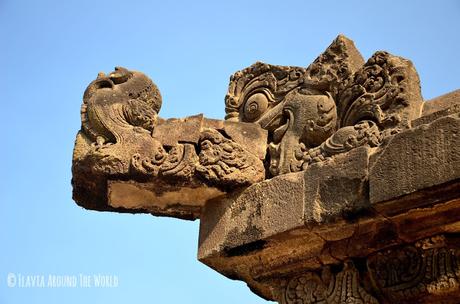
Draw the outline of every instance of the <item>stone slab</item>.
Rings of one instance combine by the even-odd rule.
[[[224,196],[226,193],[214,187],[210,187],[203,184],[191,185],[187,185],[179,187],[172,187],[169,185],[163,185],[164,189],[160,186],[161,182],[151,183],[141,183],[133,181],[121,181],[113,180],[108,182],[108,204],[114,208],[121,208],[129,210],[141,210],[155,215],[164,216],[172,216],[185,219],[196,218],[200,216],[201,207],[209,200]]]
[[[354,214],[369,207],[368,194],[368,180],[367,182],[368,170],[369,148],[365,147],[360,147],[345,154],[336,156],[335,158],[322,164],[316,164],[309,167],[304,173],[304,218],[305,224],[310,224],[314,225],[321,223],[332,222]]]
[[[460,119],[458,113],[450,116],[439,118],[430,124],[417,127],[395,135],[387,144],[371,166],[370,175],[370,200],[372,204],[377,204],[427,188],[454,181],[460,178]]]
[[[174,118],[166,120],[159,124],[153,129],[152,133],[152,137],[158,140],[165,146],[173,146],[179,143],[192,143],[196,144],[199,140],[204,118],[202,114],[198,114],[198,115],[186,117],[187,118],[178,119]]]
[[[280,176],[251,186],[236,196],[208,202],[202,212],[200,220],[200,231],[198,257],[205,257],[215,253],[230,252],[238,252],[239,248],[244,251],[243,246],[258,241],[275,234],[303,225],[303,208],[304,186],[302,173],[293,173]]]
[[[422,116],[426,116],[431,114],[445,109],[451,107],[456,104],[460,104],[460,89],[440,96],[424,102],[422,112]]]
[[[432,122],[439,118],[446,116],[448,116],[460,112],[460,95],[459,98],[455,101],[458,103],[454,103],[450,105],[445,108],[435,112],[430,113],[426,115],[416,119],[412,121],[412,127],[417,127],[423,124],[427,124]]]

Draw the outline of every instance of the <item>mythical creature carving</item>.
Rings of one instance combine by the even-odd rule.
[[[265,179],[265,171],[262,160],[249,151],[246,147],[228,138],[211,126],[204,128],[197,126],[194,131],[198,134],[199,142],[178,142],[166,145],[161,140],[152,136],[155,127],[164,122],[158,115],[162,101],[159,91],[155,84],[144,74],[118,67],[109,74],[99,73],[96,80],[90,83],[84,94],[81,113],[82,121],[82,130],[77,137],[74,159],[74,174],[78,170],[89,170],[92,174],[108,176],[123,175],[141,179],[160,177],[166,179],[192,180],[198,178],[211,185],[221,187],[246,185]],[[176,124],[180,125],[182,121],[178,120]],[[212,121],[207,122],[212,125]]]
[[[410,121],[420,114],[421,97],[417,74],[410,61],[382,52],[377,52],[365,63],[351,41],[340,35],[308,68],[271,65],[259,62],[231,76],[228,93],[225,99],[227,120],[258,124],[269,132],[267,168],[270,176],[303,170],[312,164],[363,145],[375,147],[381,144],[383,138],[410,126]],[[260,162],[252,160],[252,154],[217,132],[203,131],[201,142],[177,143],[173,146],[164,147],[162,141],[151,136],[155,126],[162,121],[158,116],[162,101],[159,91],[153,82],[144,74],[117,67],[114,72],[107,75],[101,72],[85,91],[82,109],[82,135],[85,139],[82,148],[87,142],[90,146],[87,160],[95,173],[126,174],[130,169],[136,174],[155,176],[175,176],[188,179],[196,174],[214,184],[242,184],[262,180],[265,176],[260,168]],[[211,145],[221,159],[211,164],[214,158],[209,155]]]
[[[258,62],[252,66],[236,73],[231,77],[228,93],[225,100],[226,106],[226,119],[256,123],[271,133],[269,149],[270,165],[269,170],[272,176],[305,169],[310,163],[321,161],[338,153],[342,153],[361,145],[378,146],[382,138],[410,126],[410,121],[420,115],[422,101],[417,73],[410,61],[382,52],[377,52],[365,63],[351,41],[340,35],[323,54],[308,68],[275,66]]]
[[[136,127],[137,132],[140,128],[151,132],[156,122],[158,113],[161,107],[162,99],[159,91],[157,87],[148,77],[141,73],[130,71],[121,67],[116,67],[114,71],[107,75],[103,73],[99,73],[97,79],[90,83],[84,94],[81,112],[82,120],[82,128],[86,136],[88,136],[100,146],[107,144],[112,144],[126,140],[124,136],[127,131]]]
[[[225,101],[226,121],[210,119],[197,115],[181,119],[163,119],[158,116],[162,103],[160,92],[154,83],[144,74],[119,67],[109,74],[100,73],[85,91],[81,111],[82,127],[75,144],[73,163],[73,182],[77,201],[93,200],[91,194],[81,194],[92,191],[106,198],[107,180],[120,179],[152,184],[159,179],[170,185],[177,181],[190,187],[209,186],[227,193],[235,187],[246,186],[282,174],[304,170],[313,165],[360,146],[377,147],[383,143],[385,138],[410,126],[411,120],[419,116],[422,102],[417,74],[410,61],[382,52],[377,52],[365,63],[352,41],[340,35],[309,67],[279,66],[259,62],[234,74],[231,78]]]
[[[86,168],[97,174],[127,174],[130,169],[130,159],[132,155],[142,149],[146,153],[145,157],[153,157],[157,151],[162,149],[160,142],[151,138],[150,134],[155,125],[162,100],[158,89],[154,83],[142,73],[130,71],[124,68],[118,67],[114,71],[107,75],[99,73],[96,80],[90,83],[84,94],[81,112],[82,124],[82,130],[77,137],[76,150],[79,154],[76,159],[77,163],[84,163],[88,165],[74,164],[74,168]]]

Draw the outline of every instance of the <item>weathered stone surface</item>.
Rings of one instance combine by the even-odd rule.
[[[451,104],[442,109],[439,109],[439,111],[432,112],[426,115],[416,119],[412,121],[412,127],[416,127],[421,125],[430,123],[435,120],[442,117],[451,115],[460,112],[460,94],[458,94],[458,99],[453,99]]]
[[[148,212],[157,215],[166,215],[172,217],[187,219],[192,219],[199,218],[202,208],[207,201],[221,197],[225,197],[226,192],[213,187],[198,183],[196,185],[187,183],[184,185],[174,187],[167,183],[161,183],[161,181],[146,183],[141,183],[133,181],[123,181],[109,180],[107,185],[108,189],[108,205],[117,209],[121,208],[133,211]]]
[[[123,68],[118,68],[108,75],[100,73],[97,79],[89,85],[84,95],[82,110],[82,130],[78,133],[74,148],[72,171],[73,197],[78,204],[88,209],[128,212],[148,212],[158,215],[174,216],[186,219],[194,219],[199,217],[200,209],[206,201],[224,195],[228,192],[263,180],[265,176],[264,160],[265,156],[267,132],[256,125],[236,122],[222,122],[206,119],[201,115],[180,119],[163,120],[157,115],[161,105],[161,97],[158,90],[151,80],[141,73],[127,70]]]
[[[457,90],[443,95],[424,102],[423,107],[422,116],[427,116],[436,112],[452,107],[452,106],[460,104],[460,90]]]
[[[277,301],[284,304],[305,303],[367,303],[371,304],[384,303],[457,303],[460,299],[459,287],[460,283],[460,253],[457,237],[437,235],[413,243],[395,247],[372,255],[363,262],[358,260],[353,261],[349,259],[332,268],[324,266],[321,272],[311,270],[281,278],[272,282],[275,287],[274,296]]]
[[[372,204],[382,202],[420,190],[449,182],[453,182],[460,178],[460,119],[458,113],[447,117],[440,118],[428,125],[422,125],[418,127],[396,135],[387,144],[377,158],[370,171],[370,199]]]
[[[219,201],[209,201],[202,212],[200,224],[200,237],[198,254],[199,258],[209,256],[216,253],[230,252],[234,249],[284,231],[303,225],[304,219],[303,213],[304,207],[304,190],[303,173],[294,173],[277,177],[254,185],[246,189],[240,194],[235,194],[235,197],[229,197]]]
[[[361,54],[356,48],[353,41],[342,35],[339,35],[325,51],[321,55],[317,57],[313,63],[309,65],[306,71],[306,81],[313,86],[332,93],[334,97],[338,94],[340,83],[344,81],[355,73],[364,65],[365,61]]]
[[[86,208],[124,212],[145,212],[184,219],[201,219],[198,259],[227,277],[245,281],[252,291],[265,298],[285,304],[310,303],[460,303],[460,146],[459,137],[460,113],[460,90],[426,102],[422,100],[417,72],[409,60],[379,51],[365,62],[350,40],[340,35],[308,68],[272,65],[259,62],[234,74],[231,78],[226,99],[226,120],[206,119],[201,114],[180,119],[161,119],[158,115],[162,102],[158,88],[144,74],[119,68],[107,75],[101,72],[84,93],[82,109],[82,126],[75,143],[72,171],[75,201]]]
[[[284,232],[294,229],[334,222],[345,219],[369,207],[367,179],[368,148],[362,147],[325,162],[316,164],[301,172],[282,175],[251,186],[234,196],[223,199],[218,202],[214,201],[208,202],[202,212],[200,230],[199,251],[198,255],[201,260],[216,253],[221,254],[234,251],[244,250],[245,246],[252,247],[251,243],[257,242]]]
[[[360,211],[365,210],[369,207],[368,192],[368,160],[369,148],[361,147],[346,154],[339,155],[331,160],[321,164],[316,164],[311,166],[304,171],[304,215],[305,223],[314,225],[352,216]]]
[[[268,299],[279,299],[279,295],[274,291],[272,287],[282,285],[282,280],[294,277],[309,270],[313,271],[322,277],[321,272],[329,269],[323,265],[331,265],[332,269],[330,276],[325,278],[325,286],[330,288],[330,282],[337,282],[332,279],[340,273],[340,265],[351,260],[356,262],[362,279],[368,277],[365,260],[366,257],[390,247],[396,248],[406,244],[412,244],[418,240],[445,233],[454,236],[460,232],[460,200],[457,199],[421,208],[415,208],[410,211],[402,211],[396,214],[384,216],[373,212],[362,214],[356,219],[314,226],[289,230],[257,242],[253,242],[246,246],[237,247],[236,250],[229,250],[219,253],[214,252],[212,256],[200,257],[201,261],[218,271],[231,278],[245,280],[253,291]],[[447,243],[452,244],[448,249],[459,248],[455,238]],[[367,285],[366,290],[374,297],[378,297],[372,291],[375,286],[369,289]],[[371,282],[364,280],[358,280],[359,284],[366,284]],[[434,281],[428,275],[424,280],[430,282]],[[379,298],[379,303],[388,303],[386,300]],[[454,289],[450,295],[458,294],[458,290]],[[419,299],[420,303],[432,303],[429,299],[425,302]],[[396,206],[401,202],[395,201],[392,205]],[[413,283],[409,277],[407,281]],[[318,303],[308,301],[304,303]],[[344,286],[336,288],[349,288]],[[404,290],[403,285],[399,289]],[[339,301],[331,303],[343,303]]]
[[[161,142],[163,146],[172,147],[180,143],[188,143],[197,145],[200,141],[200,137],[204,129],[214,129],[223,133],[231,139],[244,147],[251,153],[255,154],[259,159],[263,160],[266,155],[266,144],[267,131],[257,127],[250,123],[226,121],[205,118],[202,114],[197,115],[179,119],[174,118],[161,121],[152,131],[152,137]]]
[[[202,114],[188,117],[182,119],[178,119],[174,118],[166,120],[155,127],[152,132],[152,137],[157,140],[161,142],[164,146],[172,147],[180,143],[185,143],[198,144],[203,126],[203,122],[204,118]]]
[[[370,256],[367,262],[369,272],[372,280],[378,289],[381,290],[385,299],[394,303],[456,303],[460,302],[460,252],[458,244],[452,246],[449,242],[459,242],[456,238],[446,239],[442,234],[437,236],[419,241],[412,245],[401,246],[396,248],[379,252]]]
[[[252,122],[269,131],[269,164],[268,172],[270,177],[303,170],[314,163],[361,146],[377,147],[385,137],[410,127],[411,121],[420,116],[423,101],[421,95],[418,75],[413,65],[409,60],[383,52],[377,52],[365,63],[351,41],[340,35],[307,69],[300,67],[270,65],[259,62],[243,70],[236,72],[231,78],[228,92],[226,96],[226,120]]]

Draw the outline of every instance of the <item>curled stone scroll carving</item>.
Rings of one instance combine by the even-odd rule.
[[[438,236],[429,239],[420,241],[413,245],[403,247],[380,252],[368,258],[368,266],[371,278],[376,286],[383,294],[387,299],[401,303],[412,303],[414,299],[440,296],[454,292],[458,294],[460,282],[460,250],[446,247],[443,241],[443,237]]]
[[[133,155],[131,164],[134,172],[140,174],[157,177],[155,176],[172,177],[182,179],[190,179],[195,174],[211,184],[216,184],[219,186],[233,186],[249,184],[256,180],[261,180],[264,178],[265,170],[262,162],[253,154],[245,150],[244,147],[225,137],[216,130],[208,128],[202,131],[197,148],[190,144],[177,144],[171,148],[168,153],[164,148],[159,149],[156,155],[152,158],[142,159],[139,153]]]
[[[345,262],[343,270],[333,276],[326,267],[321,277],[315,273],[311,272],[295,277],[286,282],[282,285],[281,300],[278,301],[283,304],[339,304],[343,303],[370,304],[378,304],[378,301],[363,288],[359,279],[359,273],[351,261]]]
[[[344,81],[340,86],[337,100],[338,108],[338,114],[340,118],[339,126],[349,126],[363,120],[371,120],[377,123],[380,129],[388,134],[400,131],[401,129],[410,127],[410,121],[420,116],[421,110],[422,98],[420,92],[419,78],[411,62],[408,60],[395,56],[383,51],[378,51],[366,63],[363,67]]]
[[[301,166],[299,167],[294,167],[292,171],[298,171],[306,169],[309,164],[323,161],[327,158],[340,153],[343,153],[360,146],[367,145],[371,147],[377,147],[381,142],[382,135],[375,123],[371,121],[363,121],[351,126],[345,127],[340,129],[325,141],[318,147],[309,149],[302,143],[298,146],[295,152],[295,156]]]
[[[196,168],[199,174],[205,179],[213,183],[220,183],[227,186],[249,184],[253,180],[263,180],[265,173],[265,169],[262,163],[256,156],[248,152],[240,145],[231,140],[225,138],[222,134],[215,130],[211,129],[207,129],[202,132],[200,139],[200,144],[199,163]]]
[[[278,293],[278,302],[283,304],[306,303],[319,303],[323,304],[338,303],[453,303],[460,302],[460,252],[457,247],[453,247],[447,244],[446,239],[443,235],[437,235],[414,243],[380,251],[366,258],[366,265],[359,272],[351,261],[345,261],[342,270],[335,274],[332,274],[329,267],[323,265],[321,276],[314,272],[308,272],[291,278],[282,282]]]
[[[194,147],[190,144],[177,144],[171,148],[168,153],[164,148],[159,149],[157,154],[152,158],[146,159],[142,159],[140,154],[136,153],[133,155],[131,164],[134,172],[146,175],[157,176],[161,174],[163,176],[173,176],[180,179],[189,178],[195,173],[195,164],[198,160]]]

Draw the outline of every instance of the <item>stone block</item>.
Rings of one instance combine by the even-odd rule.
[[[423,105],[422,116],[426,116],[453,106],[453,105],[460,104],[460,90],[456,90],[448,93],[424,102]]]
[[[304,172],[304,222],[307,224],[315,224],[335,221],[343,218],[350,217],[369,206],[368,195],[368,183],[367,179],[368,171],[368,158],[369,148],[365,147],[360,147],[345,154],[339,155],[324,163],[318,163],[311,166]]]
[[[303,213],[304,187],[303,174],[299,172],[280,176],[253,185],[232,197],[225,198],[221,200],[208,202],[202,212],[200,223],[199,249],[198,256],[202,258],[215,254],[226,254],[238,251],[238,248],[243,249],[245,244],[249,250],[252,244],[263,239],[303,225]]]
[[[246,248],[250,248],[262,240],[270,238],[287,231],[350,218],[369,206],[367,188],[367,180],[368,148],[361,147],[345,154],[339,155],[328,161],[310,166],[306,171],[281,175],[253,185],[232,197],[226,198],[220,201],[209,201],[202,212],[201,219],[199,249],[199,257],[203,258],[215,254],[226,254]]]
[[[440,118],[429,124],[425,124],[398,134],[391,138],[375,161],[371,166],[370,175],[370,200],[372,204],[376,204],[431,187],[460,179],[460,119],[458,113],[447,117]]]

